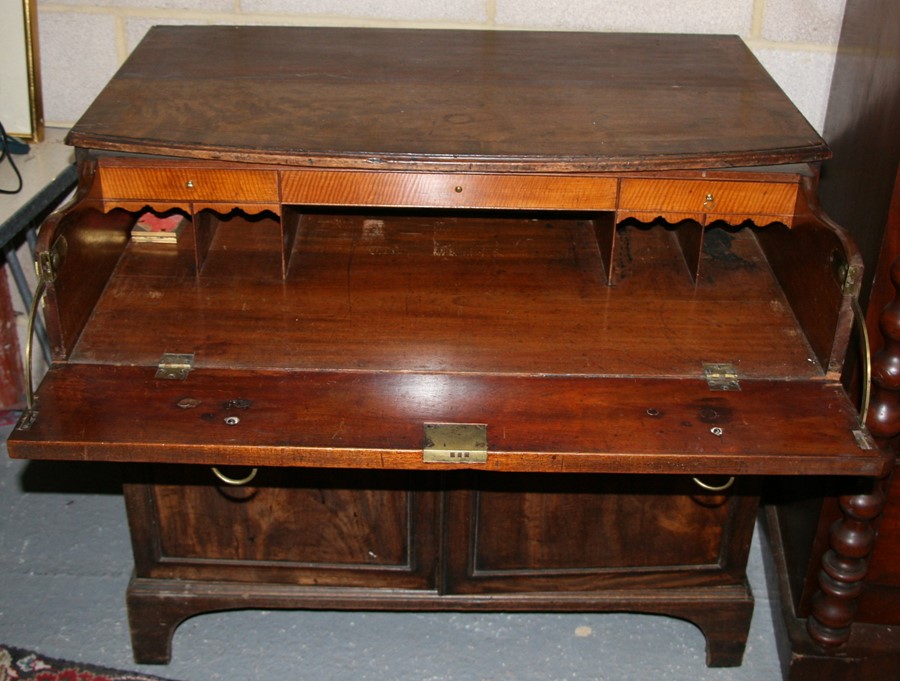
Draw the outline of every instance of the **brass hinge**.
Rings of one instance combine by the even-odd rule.
[[[868,433],[868,431],[863,428],[852,430],[852,434],[856,442],[860,449],[869,450],[874,449],[876,446]]]
[[[60,236],[53,244],[49,250],[38,253],[35,263],[35,269],[38,280],[47,283],[53,282],[56,278],[67,248],[67,243],[65,237]]]
[[[859,280],[862,274],[862,268],[858,266],[854,266],[846,265],[843,269],[843,278],[841,288],[843,295],[852,295],[855,291]]]
[[[184,380],[193,368],[193,364],[194,354],[189,354],[164,353],[157,366],[157,370],[155,377],[159,379]]]
[[[423,461],[427,463],[485,463],[487,459],[487,440],[485,424],[430,423],[424,423],[424,438]]]
[[[23,410],[23,411],[16,425],[17,429],[23,431],[29,430],[36,421],[40,412],[34,407]]]
[[[858,287],[864,269],[858,265],[852,265],[848,262],[843,253],[835,252],[831,258],[831,264],[836,281],[840,287],[843,295],[853,295]]]
[[[703,368],[705,378],[711,391],[738,391],[741,389],[736,368],[732,363],[704,363]]]

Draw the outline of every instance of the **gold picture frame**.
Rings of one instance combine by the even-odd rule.
[[[8,134],[37,142],[43,138],[44,126],[39,60],[37,16],[37,0],[0,0],[0,118]]]

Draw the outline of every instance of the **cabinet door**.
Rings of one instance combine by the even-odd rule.
[[[209,468],[196,466],[147,466],[135,468],[136,481],[126,484],[126,498],[132,531],[138,577],[266,582],[306,585],[434,589],[436,566],[436,494],[433,477],[400,472],[261,468],[254,479],[244,486],[229,486],[217,480]]]
[[[756,481],[744,478],[722,493],[705,491],[689,477],[675,476],[580,475],[505,475],[475,474],[469,486],[461,485],[449,493],[447,592],[463,594],[492,593],[504,591],[586,591],[624,587],[668,587],[742,583],[757,506]]]

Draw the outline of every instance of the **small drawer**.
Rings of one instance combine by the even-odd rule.
[[[611,210],[615,208],[617,182],[614,178],[584,176],[461,174],[351,171],[298,171],[282,172],[282,201],[286,204],[392,207],[465,208],[554,210]]]
[[[790,215],[794,213],[798,186],[791,183],[685,180],[623,179],[621,184],[619,207],[626,210],[687,212],[692,213],[715,214]]]
[[[181,167],[102,167],[99,174],[103,199],[121,199],[195,201],[247,202],[258,203],[278,201],[277,173],[273,171],[257,170],[234,170],[203,168]]]

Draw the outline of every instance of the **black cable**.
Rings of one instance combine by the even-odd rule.
[[[6,189],[0,188],[0,194],[15,194],[21,191],[23,186],[23,182],[21,174],[14,161],[11,153],[8,147],[8,142],[6,132],[0,121],[0,166],[4,160],[8,160],[17,178],[18,184],[17,189]]]

